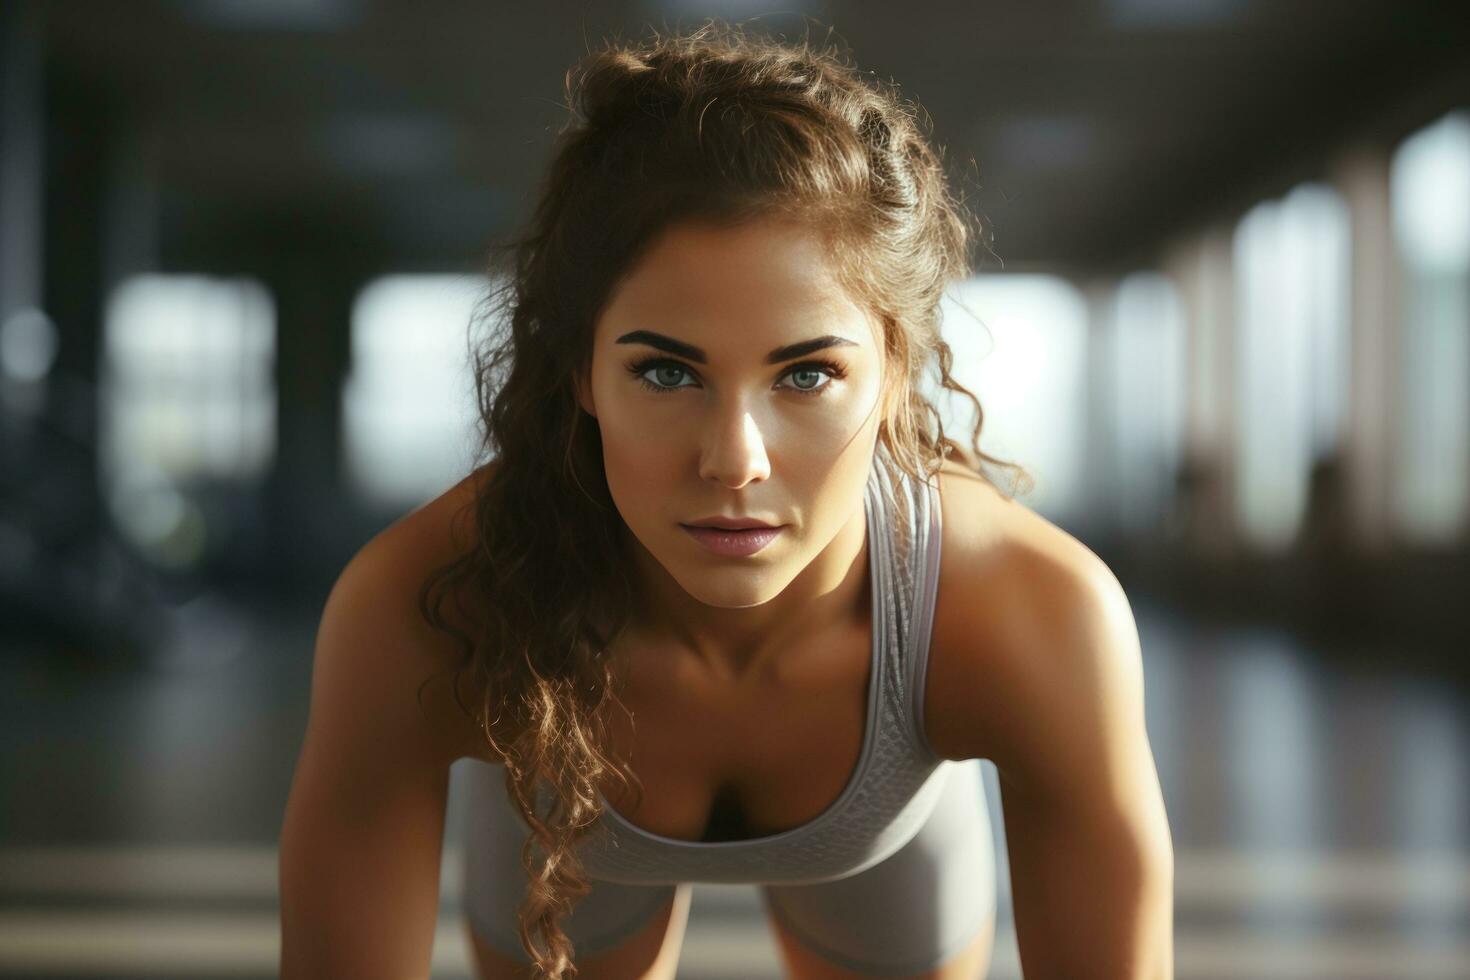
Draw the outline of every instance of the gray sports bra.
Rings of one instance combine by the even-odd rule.
[[[603,815],[578,845],[585,870],[592,878],[631,884],[664,884],[680,882],[747,883],[816,883],[857,873],[888,857],[913,837],[933,809],[953,762],[937,754],[924,738],[923,693],[940,559],[941,513],[937,486],[917,482],[895,466],[880,443],[865,491],[872,601],[872,657],[863,748],[846,786],[829,808],[807,823],[777,834],[727,841],[693,842],[656,834],[633,825],[603,799]]]

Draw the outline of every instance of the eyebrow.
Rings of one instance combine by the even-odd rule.
[[[708,358],[703,349],[653,331],[636,330],[617,337],[616,344],[644,344],[680,356],[700,364],[707,364]],[[857,341],[835,335],[825,335],[776,348],[766,355],[765,364],[776,364],[795,359],[827,348],[839,346],[861,346]]]

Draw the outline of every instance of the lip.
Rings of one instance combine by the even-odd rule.
[[[749,557],[766,548],[784,529],[784,525],[773,527],[762,525],[746,529],[730,530],[681,524],[682,529],[708,550],[723,557]]]
[[[717,515],[709,517],[702,518],[689,522],[684,522],[683,526],[731,530],[742,530],[754,528],[776,528],[784,526],[778,523],[769,522],[749,517],[727,517]]]

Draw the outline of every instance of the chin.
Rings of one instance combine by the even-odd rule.
[[[691,597],[708,606],[731,609],[759,606],[774,599],[789,584],[789,580],[775,575],[772,569],[728,568],[716,570],[684,570],[672,574],[676,581]]]

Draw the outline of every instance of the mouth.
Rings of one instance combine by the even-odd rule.
[[[764,549],[783,532],[785,525],[774,526],[759,524],[743,528],[730,528],[681,524],[681,528],[711,553],[725,557],[748,557]]]

